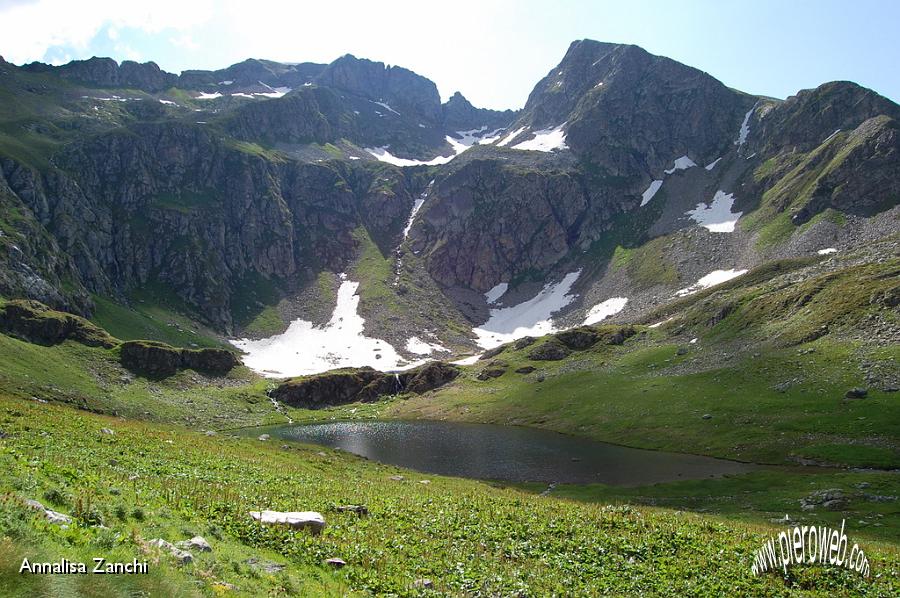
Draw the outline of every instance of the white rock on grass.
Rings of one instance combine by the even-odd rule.
[[[26,507],[27,506],[42,513],[49,523],[57,525],[67,525],[71,523],[72,519],[70,516],[48,509],[40,502],[32,499],[25,500]]]
[[[165,540],[157,538],[148,541],[148,545],[155,547],[170,554],[177,561],[181,564],[189,563],[193,561],[193,555],[189,552],[181,549],[169,542]]]
[[[269,525],[282,525],[290,527],[294,529],[310,529],[314,534],[318,534],[325,528],[326,524],[324,517],[319,512],[284,512],[266,510],[262,511],[251,511],[250,516],[261,523]]]
[[[211,552],[212,548],[208,542],[201,536],[196,536],[188,540],[179,542],[175,545],[181,549],[188,550],[192,550],[200,552]]]

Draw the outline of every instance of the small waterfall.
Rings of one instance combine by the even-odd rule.
[[[395,393],[393,394],[399,394],[403,389],[403,385],[400,377],[398,373],[394,373],[395,387]]]
[[[399,286],[402,264],[403,248],[403,244],[408,237],[416,216],[424,203],[433,186],[434,180],[431,180],[426,187],[426,188],[414,202],[404,230],[401,242],[395,250],[396,260],[394,268],[395,276],[393,286]]]

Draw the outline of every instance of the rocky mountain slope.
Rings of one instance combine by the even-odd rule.
[[[442,105],[435,83],[408,70],[346,55],[328,65],[250,60],[219,71],[163,72],[155,65],[96,58],[55,67],[36,63],[20,67],[0,61],[0,196],[0,296],[31,298],[90,317],[97,301],[112,301],[135,310],[150,301],[230,336],[267,336],[284,331],[291,321],[322,325],[339,312],[342,281],[358,281],[353,312],[364,319],[364,335],[387,340],[409,364],[423,355],[477,350],[515,337],[604,319],[634,321],[670,302],[775,259],[842,252],[897,235],[900,168],[897,104],[850,82],[830,82],[782,101],[734,91],[703,72],[632,46],[582,40],[572,43],[562,62],[537,84],[521,112],[474,108],[459,92]]]

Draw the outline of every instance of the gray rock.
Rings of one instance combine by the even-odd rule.
[[[311,511],[303,512],[284,512],[266,510],[262,511],[251,511],[250,516],[261,523],[271,525],[281,525],[289,527],[293,529],[309,529],[312,533],[317,535],[325,528],[326,524],[324,517],[320,513]]]
[[[179,548],[187,550],[193,550],[199,552],[211,552],[212,549],[209,543],[201,536],[196,536],[188,540],[179,542],[175,545]]]
[[[338,558],[330,558],[325,561],[330,567],[338,569],[346,566],[346,562],[342,559]]]
[[[148,541],[148,545],[159,548],[161,551],[169,553],[179,564],[186,564],[193,561],[193,555],[189,552],[179,548],[165,540],[157,538]]]
[[[866,397],[868,393],[867,389],[861,387],[857,387],[851,389],[846,392],[844,398],[849,399],[862,399]]]

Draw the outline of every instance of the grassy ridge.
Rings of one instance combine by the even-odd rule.
[[[154,574],[146,578],[106,578],[99,581],[104,595],[120,595],[137,588],[177,595],[347,595],[349,590],[398,595],[427,594],[413,585],[417,579],[432,579],[439,593],[493,595],[524,592],[530,595],[573,595],[622,594],[714,596],[730,593],[759,596],[782,595],[788,590],[806,595],[896,595],[900,556],[892,546],[865,542],[876,578],[867,580],[837,569],[797,568],[786,583],[777,575],[751,576],[752,551],[776,528],[723,521],[717,518],[648,508],[612,507],[547,498],[474,482],[402,472],[337,452],[295,446],[285,449],[261,441],[215,436],[74,412],[68,409],[3,398],[0,425],[6,436],[0,442],[0,487],[6,495],[0,503],[0,549],[4,553],[0,589],[3,595],[25,595],[37,591],[94,595],[96,590],[77,578],[23,578],[11,571],[21,554],[39,554],[46,558],[107,554],[114,558],[149,555]],[[257,526],[246,512],[261,507],[320,510],[330,523],[321,536]],[[146,548],[146,540],[159,537],[175,541],[201,533],[214,546],[211,553],[196,554],[196,562],[181,567]],[[20,505],[19,498],[36,498],[79,519],[67,531],[47,525]],[[367,518],[331,510],[339,504],[366,504],[371,513]],[[272,560],[287,567],[277,574],[260,573],[249,560]],[[343,558],[349,565],[335,572],[323,564],[328,557]],[[101,522],[107,529],[88,525]]]

